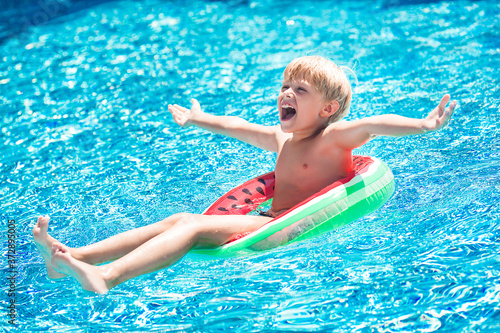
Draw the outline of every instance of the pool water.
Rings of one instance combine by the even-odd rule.
[[[0,183],[2,226],[2,328],[6,331],[204,331],[451,332],[500,332],[500,167],[500,85],[500,5],[495,1],[344,1],[336,4],[326,1],[195,1],[185,6],[182,1],[26,1],[19,6],[2,4],[0,43]],[[51,215],[50,234],[69,246],[83,246],[126,230],[150,224],[180,211],[199,213],[224,192],[255,175],[272,170],[276,155],[196,128],[181,129],[170,118],[168,103],[187,105],[194,96],[208,113],[235,115],[260,124],[277,125],[276,99],[284,66],[294,58],[309,54],[325,56],[354,69],[354,98],[348,119],[391,113],[420,118],[436,106],[445,92],[460,102],[450,124],[440,132],[411,137],[374,139],[354,153],[378,157],[389,165],[395,175],[396,191],[390,201],[376,212],[321,237],[247,257],[202,262],[192,254],[174,266],[124,283],[103,296],[84,292],[73,279],[49,280],[30,232],[38,214]],[[8,220],[16,220],[15,295],[9,296],[11,270],[8,261]],[[8,323],[8,305],[14,300],[17,327]]]

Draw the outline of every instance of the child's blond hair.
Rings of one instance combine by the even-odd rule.
[[[330,60],[317,56],[305,56],[293,60],[286,68],[284,72],[284,80],[305,80],[322,93],[324,101],[337,101],[339,104],[339,109],[330,117],[328,122],[332,123],[341,119],[349,112],[352,96],[352,91],[351,86],[342,68],[338,66]]]

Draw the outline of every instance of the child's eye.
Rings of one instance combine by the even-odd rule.
[[[282,86],[281,90],[284,91],[288,89],[290,87],[283,85],[285,86]]]
[[[307,90],[301,87],[300,88],[299,86],[298,91],[307,92]]]

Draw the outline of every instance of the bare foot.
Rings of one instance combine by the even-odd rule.
[[[47,233],[50,216],[39,216],[37,222],[33,228],[33,235],[35,244],[37,248],[41,254],[44,260],[48,275],[52,279],[59,279],[64,277],[67,275],[56,271],[51,264],[51,251],[53,243],[58,242]]]
[[[57,242],[52,245],[52,258],[51,262],[53,267],[58,271],[74,277],[81,285],[83,289],[102,294],[106,293],[109,289],[101,271],[99,268],[78,260],[72,257],[69,251],[69,248]]]

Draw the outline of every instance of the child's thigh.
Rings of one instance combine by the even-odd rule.
[[[240,233],[249,232],[256,230],[271,220],[271,217],[258,216],[236,215],[193,215],[192,217],[195,221],[198,237],[198,246],[209,246],[220,245],[225,243]]]

